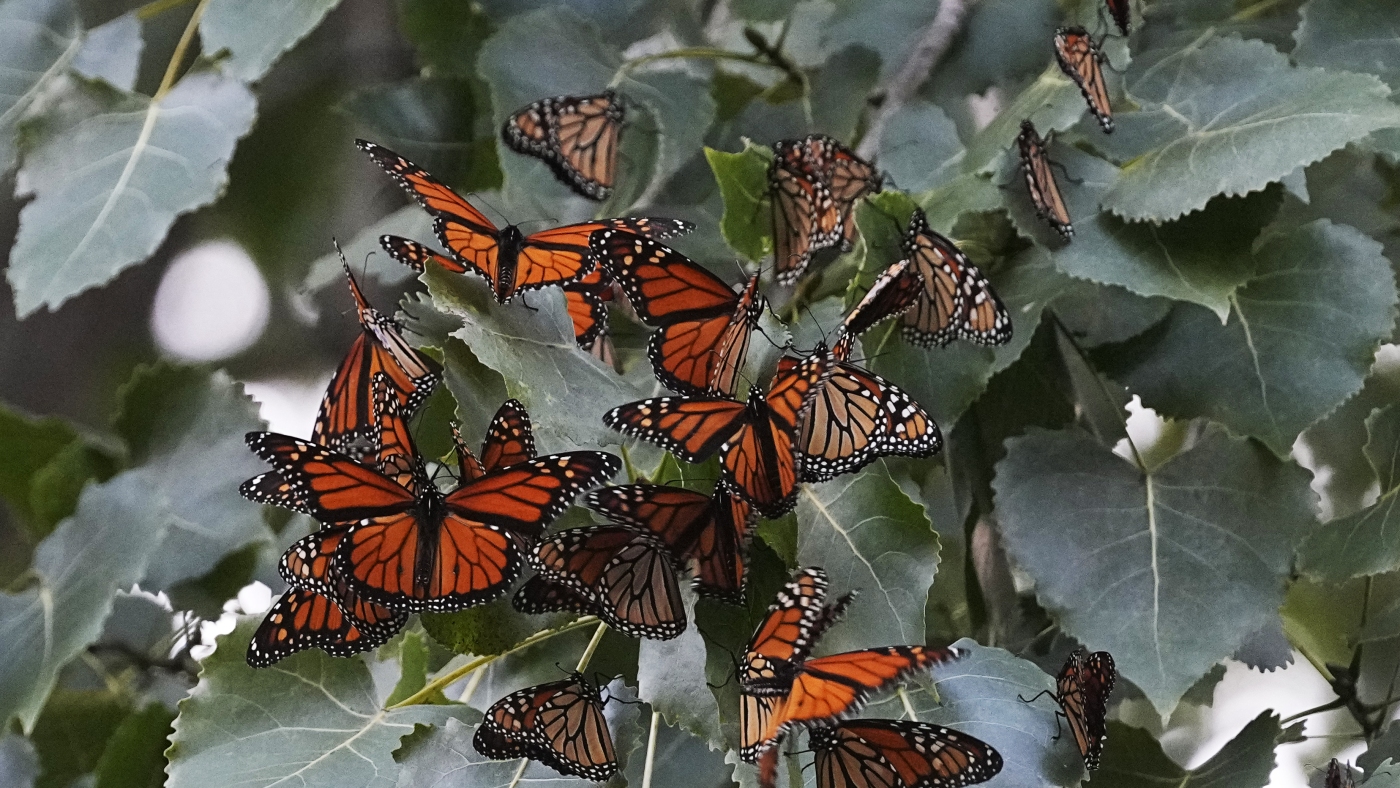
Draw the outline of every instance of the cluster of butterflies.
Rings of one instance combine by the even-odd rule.
[[[606,424],[698,464],[718,455],[721,475],[710,495],[666,484],[607,485],[623,464],[605,451],[576,451],[539,456],[525,407],[511,399],[499,408],[476,454],[453,425],[456,468],[448,491],[415,446],[409,423],[441,380],[442,366],[407,343],[396,320],[372,308],[345,266],[361,329],[325,393],[309,440],[265,432],[248,434],[248,446],[273,468],[239,488],[248,499],[308,514],[324,527],[289,547],[278,568],[290,587],[274,604],[248,647],[247,663],[262,668],[308,647],[345,657],[387,643],[413,612],[457,610],[498,600],[531,568],[511,603],[525,614],[564,611],[593,616],[628,636],[669,640],[688,626],[677,577],[688,570],[698,593],[734,603],[743,601],[749,535],[756,517],[779,518],[794,507],[799,485],[853,472],[884,455],[931,456],[943,446],[938,426],[901,388],[855,363],[857,337],[893,318],[911,344],[940,347],[957,339],[998,346],[1012,337],[1011,317],[985,277],[954,243],[931,229],[922,211],[915,211],[904,234],[901,259],[883,271],[837,329],[834,343],[781,359],[770,382],[738,399],[749,346],[767,305],[756,274],[740,290],[659,241],[692,230],[686,221],[643,217],[603,219],[525,234],[513,225],[497,227],[469,202],[404,157],[364,140],[358,145],[434,217],[434,233],[447,252],[395,235],[379,239],[389,255],[420,272],[430,263],[456,273],[481,275],[500,304],[528,291],[553,286],[563,289],[578,346],[614,366],[617,358],[607,334],[608,303],[625,304],[652,332],[647,354],[658,381],[678,394],[625,404],[602,415]],[[814,568],[799,571],[771,607],[740,662],[742,757],[772,774],[779,740],[798,729],[809,729],[821,786],[939,788],[983,782],[1000,771],[1002,759],[987,743],[946,728],[910,720],[844,720],[873,692],[959,656],[956,649],[896,646],[807,659],[822,633],[841,618],[851,596],[827,604],[825,574]],[[777,281],[789,284],[803,274],[818,250],[851,246],[857,200],[881,189],[875,167],[829,136],[778,141],[770,171]],[[493,705],[475,734],[474,746],[488,758],[533,758],[565,773],[602,781],[618,769],[599,690],[577,672],[566,679],[512,693]],[[559,178],[584,196],[603,200],[612,190],[624,106],[616,93],[544,99],[514,114],[502,132],[510,148],[543,159]],[[1066,664],[1054,695],[1090,768],[1097,766],[1114,672],[1111,658],[1102,651]],[[1063,211],[1041,140],[1027,123],[1019,144],[1032,196]],[[608,523],[548,533],[549,525],[579,498]],[[1096,43],[1060,31],[1060,63],[1099,63]],[[1103,85],[1099,77],[1079,80],[1092,109]],[[1094,112],[1111,128],[1106,97]]]

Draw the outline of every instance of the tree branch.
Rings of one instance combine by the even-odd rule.
[[[916,43],[906,61],[884,86],[885,99],[871,121],[857,152],[864,158],[871,158],[874,154],[888,119],[892,114],[909,102],[944,55],[961,27],[967,11],[975,0],[942,0],[935,16]]]

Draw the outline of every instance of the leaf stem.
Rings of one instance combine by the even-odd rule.
[[[519,767],[518,768],[507,788],[516,788],[523,776],[523,774],[529,763],[529,758],[521,758]]]
[[[153,97],[153,102],[159,102],[169,91],[174,86],[182,62],[198,28],[199,23],[203,13],[209,4],[209,0],[200,0],[193,12],[177,44],[158,88]]]
[[[392,710],[423,703],[436,692],[440,691],[472,672],[498,659],[520,651],[538,643],[564,633],[587,627],[599,620],[593,616],[585,616],[557,628],[538,632],[523,640],[515,646],[499,654],[479,657],[452,671],[434,679],[413,695],[388,708]]]
[[[654,761],[659,729],[660,713],[653,708],[648,737],[647,748],[644,765],[644,771],[641,788],[651,788],[654,769]]]
[[[910,720],[914,721],[918,720],[917,714],[914,709],[906,690],[905,686],[901,685],[897,690],[896,694],[898,695]]]
[[[586,669],[608,628],[605,622],[599,621],[596,629],[589,643],[585,649],[574,672],[581,673]]]

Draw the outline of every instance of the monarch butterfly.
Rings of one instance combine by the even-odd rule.
[[[872,166],[836,140],[824,135],[811,135],[802,139],[777,141],[774,145],[774,156],[768,174],[773,203],[773,232],[777,278],[780,283],[791,284],[805,271],[813,252],[835,246],[848,248],[853,235],[855,202],[864,195],[880,191],[880,180]]]
[[[492,470],[478,478],[461,481],[455,490],[443,496],[432,483],[392,400],[388,400],[388,415],[401,459],[384,464],[390,469],[385,474],[330,449],[276,433],[248,433],[248,445],[295,487],[317,519],[331,524],[353,524],[337,548],[335,560],[353,588],[369,601],[400,610],[453,610],[487,602],[501,594],[518,575],[522,564],[520,552],[585,489],[615,474],[621,463],[609,453],[582,451],[542,457]]]
[[[692,564],[696,593],[736,603],[742,603],[746,571],[745,555],[752,516],[750,505],[732,492],[725,482],[716,485],[713,497],[674,486],[645,484],[612,486],[590,492],[585,498],[585,505],[614,521],[653,533],[662,538],[674,557]]]
[[[508,303],[518,292],[577,282],[595,266],[588,249],[588,238],[594,231],[619,226],[643,235],[665,235],[688,231],[693,225],[675,220],[636,218],[599,220],[550,229],[526,236],[514,225],[498,228],[472,205],[412,162],[381,146],[359,139],[356,144],[435,217],[434,230],[441,243],[451,252],[452,259],[436,254],[432,259],[456,273],[474,272],[486,278],[498,303]]]
[[[336,371],[323,397],[313,429],[311,440],[357,458],[363,458],[372,452],[376,421],[373,403],[373,381],[378,374],[387,376],[404,412],[411,415],[425,402],[441,379],[441,367],[437,362],[413,349],[404,338],[397,321],[373,308],[364,295],[342,255],[343,265],[362,329]]]
[[[1113,19],[1121,34],[1125,36],[1129,34],[1130,22],[1130,0],[1105,0],[1108,9]]]
[[[1110,102],[1102,68],[1103,56],[1093,40],[1084,28],[1078,26],[1058,28],[1054,38],[1054,48],[1057,61],[1060,67],[1079,87],[1091,111],[1095,116],[1105,133],[1111,133],[1114,127]]]
[[[651,533],[626,526],[613,525],[577,528],[561,531],[541,541],[529,559],[531,564],[547,584],[563,585],[577,596],[592,602],[591,609],[583,609],[579,601],[551,589],[549,585],[523,588],[522,608],[527,612],[548,609],[549,605],[537,595],[542,590],[565,600],[563,609],[594,613],[610,626],[629,636],[663,640],[673,639],[684,631],[687,621],[671,556],[664,542]]]
[[[1104,651],[1094,652],[1085,657],[1082,649],[1076,649],[1070,655],[1057,677],[1056,692],[1043,691],[1030,700],[1034,700],[1044,694],[1052,694],[1062,709],[1056,713],[1067,720],[1087,769],[1094,770],[1098,768],[1107,734],[1107,703],[1116,680],[1116,670],[1111,655]]]
[[[581,674],[575,673],[565,680],[533,686],[508,694],[488,708],[473,737],[473,747],[483,756],[497,760],[526,757],[540,762],[562,774],[575,776],[597,782],[606,782],[617,772],[618,766],[599,691],[587,682]]]
[[[810,748],[815,751],[816,788],[956,788],[985,782],[1001,772],[1003,761],[996,749],[974,737],[936,724],[903,720],[862,719],[844,722],[830,727],[815,727],[809,730]]]
[[[903,259],[891,265],[879,274],[861,301],[849,311],[838,330],[842,335],[837,344],[861,334],[885,320],[901,315],[915,305],[924,290],[924,283],[914,263],[909,259]]]
[[[278,571],[291,586],[274,604],[250,642],[246,658],[251,667],[266,667],[293,653],[316,646],[334,656],[347,656],[372,649],[388,641],[407,621],[407,615],[364,600],[350,588],[338,571],[334,561],[335,550],[348,528],[339,527],[320,530],[294,543],[281,560]]]
[[[983,274],[953,242],[931,229],[922,210],[915,209],[903,242],[903,250],[923,284],[923,291],[912,309],[901,316],[904,337],[913,344],[925,346],[944,346],[957,337],[984,345],[1003,345],[1012,338],[1012,327],[1009,314]]]
[[[741,759],[751,763],[756,761],[763,743],[761,736],[786,691],[786,678],[804,660],[823,632],[842,617],[854,594],[843,595],[830,605],[825,604],[828,583],[826,573],[820,567],[799,569],[779,593],[747,646],[739,665],[739,679],[741,691]]]
[[[903,390],[881,377],[849,362],[851,334],[845,334],[833,349],[833,369],[805,414],[798,442],[803,451],[802,481],[820,482],[858,470],[881,456],[894,455],[925,457],[935,454],[942,449],[941,431],[925,411]],[[778,375],[789,374],[799,362],[790,356],[779,360]]]
[[[600,268],[595,267],[577,282],[560,286],[565,295],[567,310],[573,324],[576,345],[610,365],[615,365],[615,352],[607,333],[607,315],[606,302],[612,299],[612,284]],[[434,262],[452,271],[461,272],[461,266],[435,250],[421,243],[398,236],[386,234],[380,237],[380,245],[394,259],[420,273],[425,270],[427,262]]]
[[[791,727],[831,721],[858,708],[868,695],[914,672],[961,656],[957,649],[931,649],[920,646],[894,646],[842,653],[809,660],[805,657],[822,633],[835,621],[832,608],[824,606],[825,576],[820,576],[820,597],[811,596],[817,587],[813,570],[801,570],[796,580],[785,588],[752,639],[739,666],[741,697],[741,757],[752,762],[762,750],[772,746]],[[838,601],[839,608],[844,609],[845,601]]]
[[[613,91],[607,90],[600,94],[580,97],[564,96],[541,99],[519,110],[502,127],[502,138],[509,147],[517,152],[541,158],[551,169],[559,180],[584,197],[604,201],[610,194],[615,180],[619,133],[624,115],[624,106]]]
[[[523,405],[517,399],[509,399],[501,405],[488,427],[482,446],[479,460],[467,447],[456,424],[452,425],[454,447],[458,458],[459,478],[463,482],[478,479],[491,471],[535,459],[536,452],[530,419]]]
[[[1334,758],[1329,761],[1324,788],[1354,788],[1354,779],[1350,767]]]
[[[768,302],[758,291],[758,276],[751,277],[746,288],[738,294],[724,281],[669,247],[627,231],[606,230],[594,234],[590,245],[602,266],[621,286],[643,323],[660,328],[649,339],[648,354],[658,379],[670,389],[684,394],[733,396],[748,350],[751,336]]]
[[[602,419],[606,425],[657,444],[690,462],[701,462],[718,453],[721,459],[723,478],[763,515],[774,519],[794,507],[801,467],[795,442],[801,417],[831,372],[831,351],[821,346],[788,374],[775,376],[766,395],[757,387],[751,389],[746,403],[714,396],[666,397],[638,401],[609,410]]]
[[[1067,241],[1072,239],[1074,232],[1072,222],[1052,170],[1045,143],[1030,120],[1023,120],[1017,139],[1022,170],[1032,202],[1038,215],[1045,220]]]

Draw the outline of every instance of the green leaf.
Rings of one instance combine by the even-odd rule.
[[[159,245],[177,217],[213,201],[226,186],[226,168],[237,140],[252,128],[255,102],[247,88],[231,79],[207,72],[187,75],[158,102],[91,84],[73,83],[59,109],[46,118],[38,145],[27,155],[18,177],[23,191],[36,197],[23,209],[7,276],[14,290],[17,315],[23,318],[42,306],[53,309],[81,291],[107,283],[121,271],[146,259]]]
[[[1291,54],[1296,63],[1341,71],[1372,73],[1384,80],[1392,89],[1400,86],[1400,20],[1396,16],[1394,7],[1382,0],[1310,0],[1300,10],[1301,22],[1293,35],[1297,45]]]
[[[32,788],[39,773],[39,761],[33,745],[28,739],[13,733],[0,734],[0,788]]]
[[[671,725],[677,725],[717,749],[724,748],[716,699],[706,682],[707,651],[695,618],[695,596],[687,589],[683,593],[689,625],[679,637],[664,641],[645,639],[640,642],[638,658],[638,695]]]
[[[1300,569],[1323,581],[1337,582],[1354,577],[1377,575],[1400,568],[1400,512],[1396,510],[1400,490],[1400,405],[1374,410],[1366,421],[1368,438],[1364,451],[1380,483],[1381,495],[1375,504],[1361,511],[1329,522],[1315,532],[1300,549]]]
[[[597,26],[569,7],[533,10],[510,17],[484,44],[477,62],[479,74],[490,87],[495,127],[499,128],[509,116],[531,103],[549,96],[595,94],[609,85],[622,62],[616,51],[602,40]],[[597,204],[577,195],[554,177],[542,160],[514,152],[501,141],[496,142],[504,183],[503,195],[508,209],[523,218],[546,218],[562,223],[590,218]],[[617,192],[641,193],[656,161],[655,154],[635,160],[629,152],[634,142],[654,143],[654,139],[638,140],[624,132],[620,140]]]
[[[939,539],[921,505],[911,500],[889,476],[882,462],[825,483],[802,485],[797,504],[798,533],[797,564],[827,568],[834,594],[859,589],[860,593],[850,609],[847,626],[837,626],[823,640],[824,647],[834,652],[861,647],[924,643],[924,607],[939,564]]]
[[[1117,181],[1104,198],[1105,207],[1126,219],[1162,221],[1202,208],[1214,194],[1241,195],[1261,188],[1377,129],[1400,126],[1400,108],[1385,100],[1390,91],[1374,76],[1291,67],[1287,56],[1262,42],[1205,36],[1188,45],[1138,54],[1128,78],[1128,91],[1143,108],[1144,121],[1169,118],[1176,124],[1169,136],[1124,166]]]
[[[879,143],[879,165],[900,189],[912,193],[922,192],[944,184],[959,173],[964,150],[955,126],[942,109],[928,102],[917,99],[900,107],[887,118]]]
[[[886,79],[892,76],[906,60],[917,41],[918,36],[934,19],[938,7],[931,4],[909,3],[897,0],[869,1],[839,3],[824,38],[825,47],[833,51],[855,43],[882,55],[881,77]]]
[[[1278,204],[1277,192],[1254,194],[1242,199],[1216,199],[1203,211],[1166,224],[1130,223],[1099,209],[1099,204],[1118,173],[1114,165],[1064,144],[1051,146],[1051,155],[1064,166],[1068,176],[1055,172],[1076,230],[1074,241],[1065,245],[1045,221],[1037,216],[1016,165],[1008,161],[999,176],[1011,185],[1005,195],[1009,213],[1020,231],[1051,250],[1057,267],[1072,277],[1123,287],[1141,296],[1159,296],[1200,304],[1224,317],[1230,310],[1230,295],[1252,275],[1255,265],[1251,247],[1260,230],[1275,216]]]
[[[1079,89],[1053,62],[984,128],[969,141],[962,168],[965,173],[984,172],[994,168],[998,159],[1003,156],[1016,157],[1015,144],[1022,120],[1028,119],[1032,121],[1041,135],[1070,128],[1085,114],[1085,105]]]
[[[863,46],[853,45],[834,53],[811,79],[809,100],[815,125],[813,130],[841,140],[853,140],[867,106],[867,97],[875,87],[881,60],[876,52]]]
[[[33,475],[28,503],[33,515],[31,536],[37,539],[48,535],[57,523],[73,513],[80,493],[87,482],[92,480],[105,481],[115,474],[118,464],[110,457],[80,439],[69,443],[47,464]]]
[[[169,737],[173,732],[172,723],[176,715],[160,703],[150,703],[145,708],[130,715],[116,728],[95,768],[94,788],[161,788],[164,783],[165,752]]]
[[[33,728],[31,737],[41,770],[35,784],[36,788],[66,788],[76,778],[93,770],[98,764],[111,738],[132,711],[130,700],[109,691],[60,689],[55,690]]]
[[[443,182],[453,185],[460,193],[471,193],[500,188],[501,174],[496,158],[495,129],[492,123],[489,102],[481,83],[457,78],[416,78],[401,83],[375,86],[358,92],[345,102],[343,109],[365,129],[360,136],[374,141],[408,158]],[[431,233],[415,237],[423,239],[432,238]]]
[[[1266,710],[1249,723],[1215,755],[1195,769],[1184,770],[1162,751],[1161,745],[1146,731],[1114,721],[1109,723],[1108,741],[1100,768],[1094,775],[1093,782],[1111,788],[1136,788],[1145,784],[1189,785],[1193,788],[1261,788],[1269,784],[1270,774],[1275,765],[1274,749],[1278,744],[1292,740],[1293,731],[1280,728],[1278,714]]]
[[[40,96],[64,71],[82,45],[77,12],[71,0],[5,0],[0,6],[0,173],[8,173],[16,158],[16,129]]]
[[[245,83],[255,83],[263,77],[280,56],[313,30],[332,8],[338,5],[338,0],[311,0],[307,2],[286,3],[275,0],[211,0],[200,20],[199,26],[203,50],[212,54],[227,52],[228,56],[219,63],[223,72]]]
[[[577,777],[564,776],[537,762],[530,762],[519,781],[515,779],[522,760],[490,760],[479,754],[471,743],[477,725],[450,718],[445,724],[432,729],[415,742],[413,747],[405,751],[399,762],[399,784],[416,788],[457,788],[464,785],[473,788],[505,788],[519,784],[527,784],[533,788],[585,788],[596,784]],[[479,715],[473,715],[472,720],[479,719]]]
[[[1375,738],[1370,742],[1366,752],[1356,758],[1356,765],[1368,774],[1374,773],[1387,760],[1400,762],[1400,727],[1391,726],[1385,733]]]
[[[1113,353],[1107,372],[1141,396],[1144,403],[1166,416],[1177,418],[1208,416],[1238,432],[1258,437],[1279,455],[1288,454],[1299,432],[1360,390],[1378,345],[1391,335],[1396,297],[1395,281],[1379,244],[1351,228],[1321,220],[1266,236],[1256,250],[1256,274],[1231,299],[1231,312],[1224,326],[1212,313],[1193,305],[1179,304],[1159,327]]]
[[[1282,462],[1256,444],[1212,432],[1189,450],[1146,474],[1082,433],[1035,431],[1007,442],[1007,456],[998,464],[993,484],[1002,535],[1010,558],[1036,581],[1037,599],[1056,616],[1063,630],[1089,647],[1112,652],[1121,675],[1137,685],[1165,720],[1187,689],[1215,663],[1235,652],[1247,635],[1277,617],[1293,550],[1314,520],[1307,472]]]
[[[985,388],[992,375],[1010,366],[1030,342],[1043,310],[1071,281],[1058,272],[1044,249],[1033,247],[989,270],[983,268],[1011,315],[1014,333],[1010,343],[993,349],[965,342],[956,342],[944,348],[921,348],[905,342],[895,335],[896,327],[874,330],[863,342],[864,353],[872,360],[872,369],[903,388],[945,429],[949,429]],[[884,340],[882,331],[892,332]]]
[[[554,289],[529,294],[530,309],[518,302],[503,306],[492,302],[481,280],[429,269],[424,278],[437,307],[464,322],[451,336],[464,342],[481,363],[503,375],[509,396],[519,398],[529,411],[541,453],[619,444],[621,436],[602,425],[602,414],[619,404],[648,397],[652,391],[636,388],[593,357],[576,348],[572,325],[564,307],[562,294]]]
[[[712,750],[703,739],[689,734],[683,729],[662,724],[658,728],[657,742],[654,753],[651,786],[695,786],[699,788],[733,788],[724,759],[726,753],[724,749]],[[625,776],[631,788],[642,788],[646,763],[647,737],[643,736],[629,759]]]
[[[724,212],[719,226],[725,240],[734,251],[752,261],[759,261],[772,250],[771,227],[771,210],[767,199],[768,193],[767,170],[772,157],[772,150],[746,141],[744,152],[730,153],[705,147],[705,155],[717,182],[724,202]]]
[[[24,729],[31,729],[63,666],[99,636],[115,595],[143,578],[148,563],[172,523],[160,491],[148,474],[138,471],[119,475],[107,483],[89,486],[81,495],[76,512],[57,527],[37,548],[31,569],[32,585],[12,593],[0,593],[0,721],[18,717]]]
[[[83,447],[83,442],[72,425],[58,418],[32,418],[0,406],[0,495],[22,519],[21,525],[30,526],[29,535],[35,541],[47,534],[51,526],[36,508],[35,483],[48,474],[49,480],[44,483],[50,487],[57,482],[54,476],[71,465],[70,455],[73,446]],[[51,505],[53,500],[46,494],[43,499]]]
[[[731,4],[730,11],[741,19],[753,21],[769,22],[780,21],[786,18],[797,4],[796,0],[735,0]]]
[[[975,736],[993,746],[1003,756],[1003,772],[985,784],[989,788],[1016,786],[1078,786],[1085,775],[1082,760],[1070,735],[1059,735],[1063,725],[1057,725],[1055,702],[1044,698],[1032,703],[1022,702],[1019,697],[1030,698],[1043,690],[1054,690],[1053,680],[1033,663],[996,648],[987,648],[965,639],[954,644],[968,652],[962,659],[933,669],[931,681],[922,678],[910,683],[907,693],[918,720],[943,725]],[[859,716],[867,718],[899,718],[905,716],[903,703],[896,695],[871,704]]]
[[[1090,348],[1127,341],[1160,322],[1171,311],[1172,302],[1166,298],[1140,296],[1124,288],[1110,285],[1103,286],[1077,281],[1063,292],[1054,302],[1055,313],[1083,347]]]
[[[71,63],[73,71],[92,79],[101,79],[119,90],[130,91],[134,89],[139,67],[143,46],[141,22],[135,12],[129,12],[85,32],[83,44]]]
[[[415,723],[439,724],[469,711],[463,706],[417,705],[398,710],[381,709],[369,671],[360,659],[337,659],[316,650],[301,652],[264,671],[251,668],[244,661],[245,648],[260,620],[244,617],[231,634],[219,638],[215,652],[204,661],[199,682],[180,704],[170,749],[167,788],[223,788],[227,786],[270,786],[294,781],[306,785],[338,785],[350,788],[392,788],[400,768],[392,757],[401,737],[413,731]]]
[[[473,78],[476,74],[476,61],[482,44],[493,32],[492,19],[479,5],[455,0],[402,0],[398,3],[401,33],[415,46],[419,60],[427,71],[435,75],[449,75]]]
[[[387,707],[392,706],[406,699],[425,687],[427,680],[429,653],[428,647],[421,633],[414,631],[403,633],[398,645],[398,659],[400,671],[400,677],[393,690],[383,704]],[[438,702],[447,702],[439,693]]]
[[[171,523],[161,548],[163,559],[151,566],[142,582],[147,591],[166,590],[181,582],[204,576],[227,555],[252,544],[273,541],[259,508],[238,494],[239,483],[266,470],[266,465],[247,449],[242,436],[265,428],[256,403],[225,373],[162,365],[140,369],[121,392],[122,412],[115,426],[126,439],[143,476],[156,487]]]
[[[449,613],[424,613],[419,617],[427,633],[441,645],[459,654],[482,656],[501,654],[541,629],[542,619],[521,614],[513,608],[508,597],[489,604]]]

